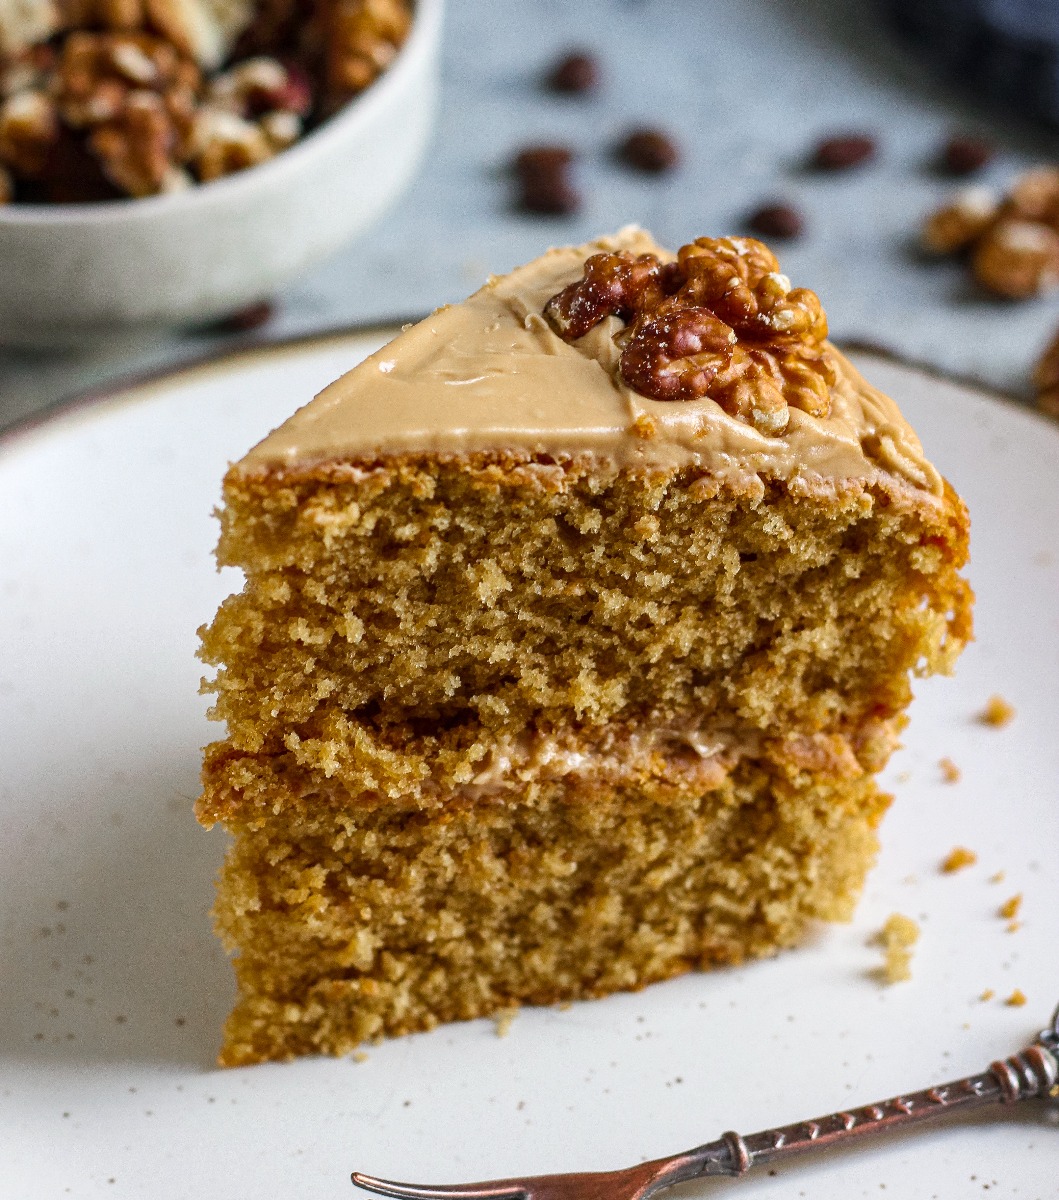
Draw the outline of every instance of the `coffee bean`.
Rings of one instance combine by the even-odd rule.
[[[572,163],[574,156],[572,151],[567,147],[555,144],[542,144],[525,147],[517,153],[513,164],[517,175],[524,176],[544,172],[563,171]]]
[[[262,301],[242,308],[215,323],[211,328],[218,333],[237,333],[255,330],[267,324],[276,313],[276,305],[270,301]]]
[[[971,136],[953,136],[944,147],[941,156],[941,167],[947,173],[954,176],[967,176],[981,169],[991,161],[995,153],[993,145],[984,139]]]
[[[813,166],[822,170],[844,170],[865,164],[875,157],[877,150],[877,144],[874,138],[865,134],[845,134],[825,139],[818,143],[811,160]]]
[[[566,55],[556,63],[546,77],[545,84],[552,91],[570,94],[582,94],[592,91],[598,86],[600,79],[600,69],[597,59],[592,55],[584,51],[575,51]]]
[[[618,150],[619,157],[628,165],[638,170],[649,173],[663,173],[674,168],[679,164],[681,156],[679,148],[669,135],[659,129],[644,128],[631,131],[619,145]]]
[[[798,209],[788,203],[771,203],[763,206],[752,213],[747,219],[747,225],[753,231],[767,237],[782,239],[797,239],[804,230],[804,218]]]
[[[524,211],[538,214],[559,216],[572,214],[578,211],[581,205],[580,195],[562,171],[545,172],[521,178],[518,205]]]

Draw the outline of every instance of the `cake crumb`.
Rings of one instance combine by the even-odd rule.
[[[353,1060],[358,1063],[362,1063],[368,1061],[369,1057],[368,1053],[364,1050],[358,1049],[353,1052],[352,1055]]]
[[[998,910],[998,915],[1002,918],[1011,921],[1018,916],[1022,904],[1023,898],[1022,892],[1012,896],[1001,905]]]
[[[498,1010],[493,1016],[495,1027],[496,1036],[501,1038],[506,1037],[509,1033],[513,1022],[518,1012],[518,1006],[511,1006]]]
[[[1004,882],[1007,874],[1002,870],[990,876],[989,881],[992,884],[998,884]]]
[[[977,863],[978,857],[975,852],[965,847],[954,847],[942,864],[940,869],[945,873],[954,873]]]
[[[995,991],[991,988],[987,988],[980,994],[979,999],[982,1002],[987,1002],[995,998]]]
[[[998,728],[1004,727],[1012,721],[1016,715],[1016,709],[1000,695],[996,694],[990,697],[978,718],[981,723]]]
[[[949,783],[956,783],[960,781],[962,773],[959,767],[948,757],[943,757],[938,764],[941,771],[944,782]]]
[[[655,422],[651,417],[644,413],[637,417],[630,428],[633,435],[642,440],[650,440],[657,436],[657,426]]]
[[[1008,933],[1013,933],[1018,931],[1022,926],[1022,922],[1017,920],[1013,920],[1008,923],[1006,929]]]
[[[1021,989],[1017,988],[1003,1001],[1007,1006],[1014,1007],[1023,1007],[1027,1002],[1027,998]]]
[[[883,927],[872,939],[873,943],[883,946],[885,953],[885,962],[877,973],[888,985],[911,979],[911,947],[918,941],[920,934],[920,927],[916,921],[899,913],[893,913],[887,920]]]

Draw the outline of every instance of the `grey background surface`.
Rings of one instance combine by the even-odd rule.
[[[473,290],[484,278],[535,256],[551,244],[582,240],[636,221],[672,247],[699,235],[741,231],[746,213],[768,198],[790,199],[803,209],[809,226],[803,239],[779,248],[782,266],[795,283],[819,290],[836,338],[870,342],[904,357],[1026,397],[1032,363],[1059,323],[1059,297],[1012,305],[981,296],[958,263],[923,263],[914,250],[921,218],[956,187],[931,165],[950,130],[980,132],[996,139],[1001,151],[981,179],[1000,188],[1028,164],[1059,157],[1056,133],[990,111],[933,78],[926,66],[896,41],[868,0],[448,0],[441,109],[432,149],[414,185],[369,234],[280,293],[275,319],[251,337],[182,331],[71,354],[0,352],[0,425],[88,388],[255,340],[284,338],[358,323],[417,316]],[[506,164],[521,145],[544,140],[566,142],[579,153],[575,171],[585,205],[573,218],[534,217],[515,212]],[[637,124],[661,125],[682,144],[681,168],[661,178],[638,175],[614,162],[612,145],[625,130]],[[847,130],[868,131],[881,141],[878,160],[854,172],[826,175],[805,170],[806,157],[819,137]],[[606,74],[603,86],[589,99],[549,94],[539,80],[559,53],[582,46],[599,56]]]

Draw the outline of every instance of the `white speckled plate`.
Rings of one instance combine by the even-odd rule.
[[[686,977],[636,995],[520,1014],[503,1040],[488,1021],[451,1027],[372,1048],[365,1062],[317,1060],[220,1072],[211,1065],[233,986],[206,916],[224,839],[194,825],[199,748],[211,735],[199,696],[195,630],[238,579],[212,569],[213,509],[225,463],[383,338],[365,333],[233,358],[102,398],[0,441],[0,1198],[31,1200],[60,1197],[349,1200],[352,1168],[400,1178],[455,1181],[531,1172],[613,1167],[700,1143],[732,1128],[747,1132],[956,1077],[1016,1050],[1046,1021],[1059,998],[1059,430],[1024,410],[862,354],[869,377],[900,399],[934,458],[971,504],[978,635],[953,678],[922,685],[905,744],[887,774],[898,799],[884,826],[884,851],[852,925],[823,929],[807,949],[742,969]],[[825,1200],[861,1197],[1052,1200],[1059,1195],[1059,1128],[1034,1109],[951,1126],[684,1192]],[[868,938],[895,911],[922,923],[911,983],[885,988],[871,976],[881,957]],[[1015,704],[1018,719],[1001,730],[974,721],[993,692]],[[977,850],[979,863],[953,876],[939,873],[939,863],[957,843]],[[1021,929],[1010,933],[997,908],[1022,893]],[[963,771],[960,783],[944,783],[938,761],[946,755]],[[1024,1008],[1002,1003],[1018,987],[1028,999]]]

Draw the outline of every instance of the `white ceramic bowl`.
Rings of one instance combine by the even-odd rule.
[[[0,207],[0,346],[42,346],[85,344],[137,327],[170,325],[216,318],[265,297],[298,272],[331,253],[376,219],[409,182],[426,146],[436,103],[442,0],[417,0],[414,27],[391,68],[360,96],[299,143],[260,166],[184,192],[142,199],[78,205],[11,205]]]

